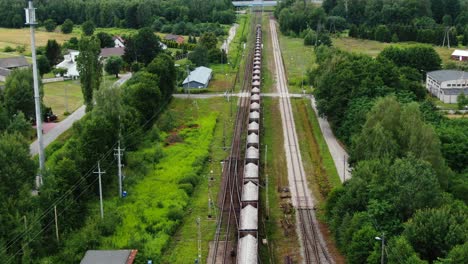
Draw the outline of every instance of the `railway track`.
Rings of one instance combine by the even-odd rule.
[[[307,179],[302,162],[298,141],[297,134],[295,130],[294,118],[292,112],[292,108],[287,86],[287,82],[276,29],[275,21],[270,18],[270,26],[273,45],[274,60],[276,65],[277,73],[277,87],[278,91],[281,95],[280,104],[284,135],[285,139],[285,147],[288,166],[288,178],[290,183],[293,204],[296,209],[297,231],[300,238],[303,259],[304,263],[334,263],[330,257],[317,228],[317,223],[314,210],[313,200],[307,185]]]
[[[225,264],[236,263],[236,247],[241,205],[241,192],[244,167],[243,146],[243,135],[246,130],[247,119],[249,111],[250,101],[250,97],[244,96],[239,99],[235,121],[233,137],[231,145],[229,157],[225,160],[223,168],[222,183],[221,191],[218,197],[218,206],[220,209],[215,236],[212,246],[210,264]],[[249,52],[247,58],[242,81],[241,92],[245,93],[249,91],[251,83],[253,63],[252,65],[254,50],[250,47],[253,42],[254,31],[256,22],[260,20],[260,16],[256,12],[254,21],[252,25],[248,48]]]

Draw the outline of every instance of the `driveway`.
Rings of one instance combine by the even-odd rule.
[[[50,123],[43,123],[43,126],[48,129],[44,130],[43,141],[44,149],[55,140],[62,134],[70,128],[72,127],[73,123],[81,119],[86,113],[85,110],[87,106],[83,105],[70,115],[62,121],[53,125]],[[116,86],[120,86],[129,79],[132,75],[130,72],[125,74],[121,75],[120,79],[113,84]],[[32,156],[37,155],[39,151],[38,140],[35,140],[30,146],[30,153]]]

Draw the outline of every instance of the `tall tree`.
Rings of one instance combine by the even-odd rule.
[[[40,55],[37,58],[37,65],[39,72],[40,76],[43,77],[43,75],[51,71],[51,67],[49,61],[46,56]]]
[[[4,96],[5,102],[5,106],[10,117],[20,111],[24,113],[27,119],[35,119],[35,105],[34,100],[33,77],[32,70],[29,68],[25,69],[19,69],[15,70],[7,77],[5,85],[5,92]],[[43,96],[42,85],[40,85],[40,96],[41,102]]]
[[[62,25],[61,28],[62,33],[67,34],[71,33],[73,30],[74,24],[72,20],[70,19],[66,19]]]
[[[161,92],[162,98],[166,99],[170,97],[174,91],[175,87],[176,77],[176,69],[172,57],[164,53],[160,53],[147,67],[148,72],[159,75],[159,87]]]
[[[160,44],[160,38],[154,34],[151,28],[143,28],[138,31],[138,33],[126,39],[125,54],[123,58],[127,63],[137,62],[142,63],[146,65],[150,63],[157,55],[162,50]]]
[[[97,32],[97,36],[100,41],[101,48],[105,48],[114,47],[114,45],[115,45],[111,35],[107,33],[103,32],[99,32],[98,34]]]
[[[102,65],[99,59],[100,51],[100,45],[99,40],[94,36],[89,37],[84,37],[80,40],[79,45],[79,49],[80,53],[77,58],[77,67],[80,74],[81,85],[84,99],[85,103],[87,107],[87,111],[91,110],[93,106],[93,91],[99,89],[102,77]]]
[[[106,60],[105,67],[105,71],[109,74],[115,74],[116,78],[118,78],[118,75],[121,69],[123,62],[123,61],[120,57],[116,56],[112,56]]]
[[[47,41],[45,54],[51,65],[55,65],[59,63],[62,57],[61,52],[61,48],[59,44],[58,44],[56,40],[52,39]]]
[[[51,32],[52,32],[56,29],[57,25],[55,21],[52,19],[48,19],[44,21],[44,26],[46,30],[46,31]]]
[[[93,21],[91,20],[89,20],[84,23],[83,23],[81,27],[84,35],[86,36],[90,36],[93,35],[95,29],[95,25]]]

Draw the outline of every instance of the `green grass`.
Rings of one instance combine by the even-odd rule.
[[[231,89],[236,75],[237,70],[235,67],[234,69],[228,64],[211,64],[210,67],[213,71],[213,76],[207,89],[211,92],[224,92]]]
[[[275,87],[273,86],[274,82],[273,78],[275,69],[275,66],[273,56],[273,52],[271,40],[271,36],[269,24],[269,17],[265,15],[262,18],[262,26],[263,24],[262,31],[263,44],[262,57],[262,79],[263,83],[262,88],[262,92],[268,93],[269,92],[275,92]]]
[[[335,165],[321,131],[315,113],[312,108],[311,103],[309,99],[292,99],[293,110],[295,118],[296,130],[300,139],[300,147],[306,173],[309,177],[309,185],[316,198],[321,202],[324,201],[331,189],[342,184],[341,183]]]
[[[300,259],[299,248],[296,231],[294,227],[295,223],[295,219],[293,215],[283,213],[282,204],[288,204],[287,199],[282,200],[278,189],[289,186],[287,171],[286,159],[284,149],[284,142],[281,118],[279,110],[279,100],[276,98],[265,98],[261,101],[265,113],[266,113],[263,126],[267,128],[261,136],[262,142],[261,152],[262,153],[262,164],[261,172],[262,182],[266,182],[266,178],[268,174],[268,186],[269,208],[266,204],[266,199],[265,188],[260,188],[261,192],[260,201],[261,199],[262,213],[264,219],[261,226],[261,238],[266,237],[268,240],[268,246],[260,245],[260,255],[263,263],[283,263],[284,257],[290,255],[297,261]],[[281,222],[285,220],[288,216],[292,227],[286,228],[283,227]],[[267,157],[267,161],[265,165],[263,157],[265,153],[265,145],[268,146]],[[267,212],[270,217],[267,218]]]
[[[299,38],[294,38],[285,36],[278,30],[279,40],[282,53],[283,61],[286,69],[286,73],[288,78],[289,92],[294,93],[302,93],[302,80],[304,83],[304,88],[307,92],[311,92],[310,88],[307,84],[307,71],[313,67],[315,63],[315,58],[314,51],[312,46],[304,46],[303,39]]]
[[[44,97],[43,99],[46,106],[52,107],[53,112],[57,115],[59,119],[63,119],[66,108],[66,99],[67,97],[68,108],[68,112],[72,113],[83,104],[83,98],[81,89],[79,81],[73,80],[68,81],[48,83],[44,85]],[[67,96],[65,96],[65,91],[66,89]]]
[[[194,113],[194,106],[192,100],[175,100],[172,105],[181,116],[207,115],[211,112],[217,112],[219,115],[210,149],[209,162],[202,172],[203,180],[200,185],[196,188],[189,206],[190,213],[185,216],[181,226],[171,241],[168,248],[164,251],[163,263],[192,263],[197,255],[197,227],[196,220],[199,216],[201,220],[202,250],[202,259],[205,260],[208,253],[209,241],[213,240],[216,228],[216,223],[214,213],[211,219],[207,218],[208,210],[208,193],[210,188],[211,194],[211,198],[214,199],[213,203],[216,204],[220,185],[221,171],[220,161],[224,159],[228,153],[222,149],[224,138],[224,129],[226,132],[226,143],[228,146],[232,135],[232,128],[233,122],[230,122],[229,111],[229,105],[223,98],[213,98],[211,99],[197,100],[198,112]],[[209,172],[213,170],[214,181],[209,182],[207,176],[212,173]]]
[[[239,15],[237,21],[239,25],[237,29],[236,34],[234,38],[231,42],[229,46],[228,60],[232,65],[235,69],[241,62],[241,57],[245,54],[242,40],[244,38],[248,39],[250,32],[251,21],[251,17],[250,13],[245,15]]]
[[[142,257],[151,258],[157,263],[161,263],[163,251],[171,241],[173,233],[181,223],[181,217],[174,218],[170,216],[171,211],[175,211],[179,214],[186,215],[190,197],[178,182],[192,174],[200,180],[203,178],[198,174],[203,170],[204,162],[208,155],[208,150],[212,140],[217,118],[217,112],[205,115],[201,115],[192,122],[186,124],[194,123],[198,126],[182,128],[176,132],[179,136],[183,138],[183,142],[172,144],[163,149],[164,156],[157,165],[147,163],[148,173],[133,186],[128,189],[129,195],[122,204],[117,197],[106,202],[106,204],[114,204],[116,210],[121,212],[122,222],[111,236],[102,239],[101,248],[138,248]],[[144,157],[148,155],[153,155],[153,150],[158,148],[157,144],[152,143],[134,153],[129,159],[129,166],[139,166],[138,162],[145,162]],[[132,171],[127,171],[127,177],[142,177],[137,175],[132,175]]]
[[[442,102],[442,101],[435,97],[429,96],[429,100],[431,100],[439,109],[444,110],[458,110],[458,104],[456,103],[451,104]]]
[[[339,38],[333,38],[333,45],[338,48],[350,52],[361,53],[366,54],[370,56],[375,57],[385,48],[389,46],[393,46],[406,47],[416,44],[420,44],[421,43],[411,42],[386,43],[370,40],[360,39],[348,37],[341,37]],[[442,60],[442,63],[445,64],[449,62],[455,62],[449,58],[456,47],[448,48],[447,47],[433,46],[436,51],[439,55]]]

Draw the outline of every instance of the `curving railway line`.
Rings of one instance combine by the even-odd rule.
[[[329,254],[320,233],[317,229],[317,221],[315,215],[313,198],[307,186],[307,179],[302,162],[292,109],[287,86],[287,82],[277,34],[275,21],[270,18],[270,25],[273,48],[274,58],[277,74],[277,88],[280,95],[280,105],[285,141],[285,147],[288,171],[288,178],[290,185],[293,205],[296,211],[297,232],[299,236],[301,245],[301,253],[304,263],[334,263]]]

